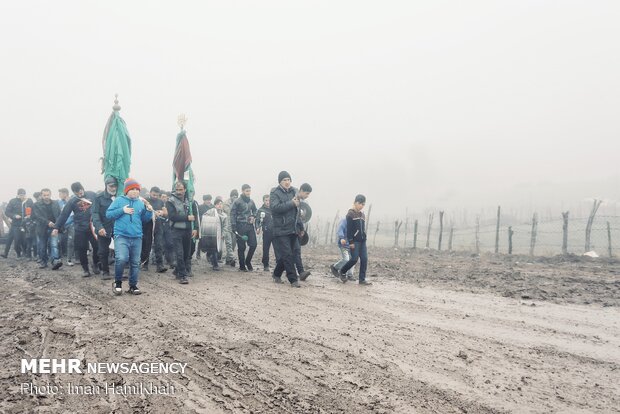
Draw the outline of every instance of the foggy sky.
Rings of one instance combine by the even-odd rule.
[[[620,118],[620,4],[616,1],[489,1],[378,2],[332,1],[249,1],[109,2],[59,1],[3,2],[0,10],[2,146],[0,200],[8,201],[21,186],[30,194],[46,186],[55,191],[77,180],[93,191],[103,188],[98,162],[103,129],[117,92],[133,143],[132,176],[145,185],[170,189],[177,115],[184,112],[189,120],[186,128],[193,155],[198,197],[205,193],[227,196],[230,190],[250,183],[256,201],[276,183],[279,170],[290,171],[295,186],[309,181],[315,190],[309,201],[316,213],[331,217],[337,209],[344,213],[357,193],[365,193],[377,214],[400,214],[406,210],[481,208],[501,204],[517,208],[559,207],[581,202],[588,197],[602,197],[615,204],[620,198]]]

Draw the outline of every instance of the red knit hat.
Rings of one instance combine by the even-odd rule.
[[[129,191],[133,189],[137,189],[140,190],[141,188],[140,184],[134,179],[132,178],[127,178],[124,183],[124,194],[126,195]]]

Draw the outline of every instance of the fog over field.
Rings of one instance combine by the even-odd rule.
[[[620,124],[618,120],[620,105],[620,4],[616,1],[486,1],[380,2],[358,1],[260,1],[103,2],[57,1],[4,2],[0,8],[2,142],[0,201],[8,201],[21,186],[30,194],[46,186],[56,190],[78,180],[93,191],[103,188],[98,162],[104,126],[117,93],[133,143],[132,176],[144,184],[170,188],[178,113],[185,113],[198,194],[225,195],[245,182],[253,186],[256,201],[276,183],[279,170],[289,170],[295,186],[309,181],[316,190],[309,200],[316,214],[332,217],[336,210],[346,211],[356,193],[364,193],[378,215],[395,215],[432,208],[476,210],[501,205],[516,209],[562,209],[581,205],[586,213],[592,197],[602,197],[613,214],[620,199]]]

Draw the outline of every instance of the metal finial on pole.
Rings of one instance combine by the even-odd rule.
[[[121,110],[121,106],[119,104],[118,98],[118,94],[115,94],[115,98],[113,108],[114,111],[117,112]]]
[[[182,131],[183,131],[188,119],[185,114],[180,114],[178,117],[177,122],[181,130]]]

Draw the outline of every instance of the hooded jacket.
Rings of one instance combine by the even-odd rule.
[[[363,212],[358,212],[353,209],[349,209],[346,217],[347,235],[347,239],[350,245],[357,242],[362,242],[366,240],[365,221],[365,216]]]
[[[143,234],[142,223],[150,221],[153,215],[152,212],[147,210],[145,205],[139,198],[133,199],[126,196],[122,196],[116,198],[109,207],[106,212],[106,218],[114,221],[114,227],[113,231],[115,236],[121,236],[129,238],[141,238]],[[126,214],[123,209],[126,206],[134,209],[134,214]]]

